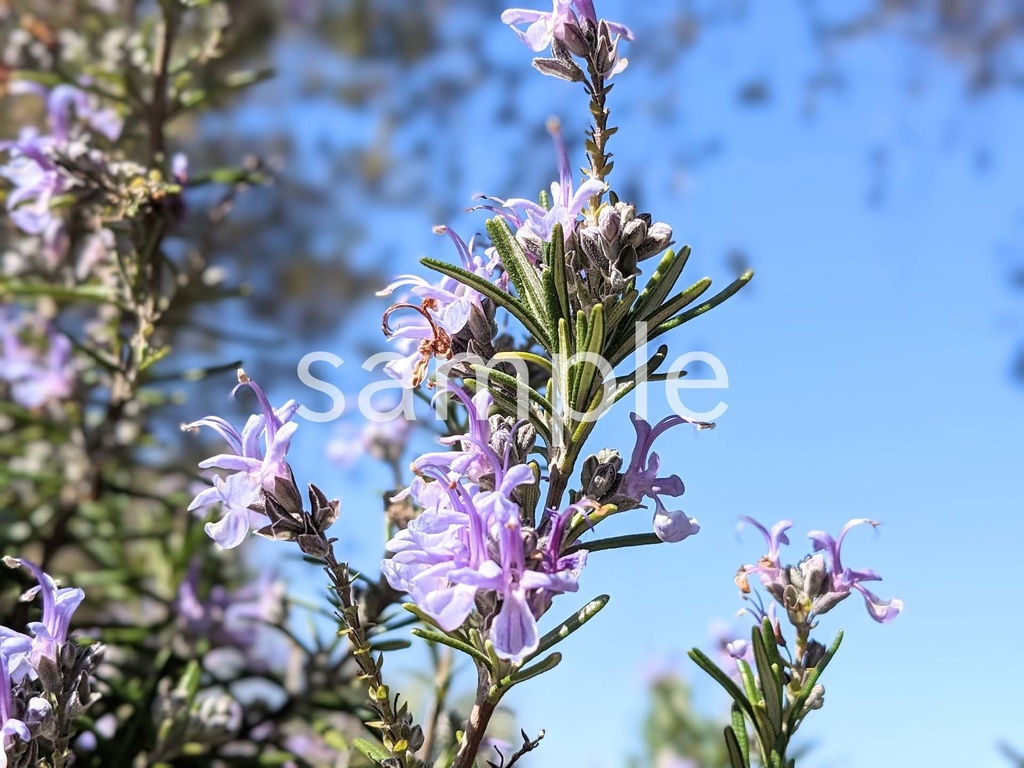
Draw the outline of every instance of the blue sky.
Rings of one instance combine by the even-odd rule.
[[[805,116],[806,78],[820,64],[794,1],[756,11],[743,23],[713,28],[690,53],[666,66],[642,51],[661,30],[666,5],[598,2],[599,13],[637,28],[633,65],[620,77],[612,98],[616,170],[637,174],[641,205],[673,225],[677,242],[694,248],[687,275],[730,281],[723,254],[741,248],[758,273],[748,291],[669,336],[676,352],[710,350],[728,366],[730,388],[695,398],[697,407],[723,399],[730,407],[713,432],[670,434],[658,451],[688,485],[683,507],[703,525],[698,537],[677,545],[593,555],[578,594],[556,601],[551,621],[604,591],[613,599],[594,624],[565,643],[561,667],[513,693],[508,700],[526,731],[548,731],[536,765],[617,766],[639,747],[639,724],[645,702],[643,673],[654,662],[675,663],[694,681],[699,701],[710,712],[725,711],[725,701],[684,657],[688,647],[710,645],[709,626],[741,608],[732,579],[737,567],[762,553],[759,536],[735,534],[738,515],[795,520],[793,560],[805,554],[803,533],[816,527],[836,531],[853,516],[881,520],[879,531],[857,530],[843,553],[849,566],[875,568],[884,578],[876,592],[905,601],[905,613],[887,627],[872,622],[855,596],[822,621],[823,640],[845,627],[844,647],[826,676],[827,705],[804,726],[817,745],[806,764],[852,768],[898,764],[1004,766],[995,743],[1021,739],[1019,706],[1024,674],[1012,641],[1024,631],[1016,591],[1024,518],[1020,483],[1024,391],[1008,374],[1024,307],[1007,286],[1005,251],[1024,242],[1024,145],[1018,139],[1024,101],[1010,92],[965,101],[956,69],[883,37],[842,50],[839,68],[851,74],[845,90],[823,96],[812,118]],[[554,178],[554,158],[547,143],[532,144],[526,156],[502,157],[505,126],[495,114],[494,83],[484,78],[446,140],[475,172],[466,184],[443,188],[460,203],[478,192],[531,197],[535,189],[494,189],[495,162],[535,163],[537,186]],[[388,481],[375,467],[305,476],[324,464],[323,448],[336,426],[308,424],[297,439],[296,472],[345,500],[339,531],[356,564],[372,562],[381,546],[376,494]],[[395,273],[410,271],[420,255],[454,257],[423,206],[368,211],[370,253],[389,253]],[[307,158],[324,136],[365,136],[374,118],[317,102],[294,105],[298,112],[279,119],[265,90],[243,109],[242,131],[260,132],[277,118],[292,126],[299,155]],[[577,126],[586,104],[573,86],[535,75],[516,97],[526,119],[539,126],[552,113]],[[494,19],[488,34],[488,56],[529,65],[529,51]],[[736,83],[760,73],[772,83],[773,102],[756,110],[736,105]],[[622,407],[603,421],[594,442],[629,450],[628,412]],[[356,357],[352,326],[339,328],[330,348],[350,361],[334,381],[352,387]],[[868,156],[880,144],[890,150],[883,203],[866,202],[875,180]],[[640,511],[610,522],[607,533],[647,530],[648,516]],[[280,53],[285,85],[308,67],[284,44]],[[693,165],[682,161],[710,136],[723,146],[715,157]],[[993,149],[993,164],[981,174],[972,159],[982,144]],[[904,87],[908,76],[924,76],[924,91],[911,98]],[[469,216],[452,224],[468,235],[483,222]],[[352,323],[376,325],[374,307]],[[296,382],[294,390],[273,395],[311,398]],[[414,656],[394,667],[412,671]],[[578,158],[581,141],[568,135]]]

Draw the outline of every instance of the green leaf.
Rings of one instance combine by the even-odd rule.
[[[185,692],[189,701],[193,701],[199,689],[202,675],[202,671],[197,661],[191,660],[188,664],[178,683],[178,689]]]
[[[748,698],[754,705],[762,701],[762,695],[755,682],[753,673],[748,663],[740,658],[737,662],[737,664],[741,679]]]
[[[633,534],[619,536],[578,543],[566,550],[565,554],[570,554],[581,549],[591,552],[659,544],[663,543],[654,532],[649,533]]]
[[[752,270],[748,270],[723,290],[704,303],[656,327],[650,338],[653,338],[677,327],[721,304],[736,293],[750,281],[754,274]]]
[[[685,246],[677,253],[672,250],[666,252],[651,278],[641,293],[635,305],[634,318],[641,318],[649,314],[662,304],[671,291],[680,276],[691,253],[689,246]]]
[[[602,411],[606,410],[634,390],[639,385],[641,368],[637,369],[627,376],[616,378],[616,386],[607,401],[601,404]],[[669,350],[667,345],[660,345],[658,349],[643,367],[645,371],[643,379],[649,382],[657,369],[665,360]]]
[[[64,81],[59,74],[34,70],[13,70],[8,73],[10,81],[26,81],[38,83],[50,88],[56,87]]]
[[[705,277],[699,280],[688,288],[667,301],[664,305],[655,309],[650,316],[641,318],[652,326],[656,327],[665,321],[671,318],[699,297],[712,285],[711,278]]]
[[[772,729],[772,740],[782,732],[782,725],[783,705],[782,694],[781,669],[772,665],[765,647],[765,640],[760,626],[754,626],[752,632],[752,641],[754,657],[769,723]],[[774,635],[771,641],[774,645]]]
[[[561,224],[556,224],[553,229],[551,243],[545,246],[545,258],[548,269],[543,272],[543,276],[549,309],[549,314],[553,322],[557,322],[557,318],[571,318],[571,310],[568,293],[568,287],[564,246],[564,236]]]
[[[633,286],[636,277],[630,279],[626,289],[623,293],[608,310],[606,320],[606,324],[609,329],[618,329],[620,325],[630,312],[631,308],[640,294]],[[632,327],[631,323],[626,327]],[[613,334],[608,334],[617,336],[617,333]]]
[[[411,642],[403,639],[392,639],[371,643],[370,648],[371,652],[386,652],[405,649],[411,647]]]
[[[455,265],[429,258],[423,258],[420,262],[429,268],[455,279],[490,299],[499,307],[503,308],[513,315],[542,346],[550,352],[552,347],[551,336],[543,326],[535,320],[529,309],[518,299],[483,278]]]
[[[540,661],[513,674],[503,679],[501,683],[503,687],[511,687],[518,684],[538,676],[554,668],[560,663],[562,656],[560,652],[555,652]]]
[[[540,276],[504,220],[496,217],[486,222],[487,231],[520,298],[548,332],[554,328],[554,319],[548,315],[548,309]]]
[[[72,301],[80,301],[114,305],[123,309],[128,309],[119,298],[107,286],[95,285],[62,286],[45,283],[30,282],[8,279],[0,279],[0,297],[13,296],[46,296],[57,300]]]
[[[780,671],[784,668],[784,664],[778,649],[774,629],[769,619],[765,617],[761,626],[765,649],[767,652],[769,660],[773,666],[777,665]]]
[[[152,366],[168,356],[173,349],[168,345],[154,349],[147,350],[139,367],[139,372],[142,373],[149,369]]]
[[[733,735],[736,740],[742,756],[744,766],[749,766],[749,741],[744,717],[739,707],[734,702],[731,708],[731,716]]]
[[[695,663],[718,683],[750,719],[754,721],[754,712],[750,702],[734,681],[701,651],[694,647],[688,654]]]
[[[581,413],[585,413],[584,408],[588,405],[591,398],[591,389],[598,371],[597,365],[585,360],[577,363],[572,367],[579,368],[579,372],[575,377],[574,389],[570,394],[572,408]],[[600,355],[602,351],[604,342],[604,310],[602,304],[597,304],[592,308],[587,327],[587,337],[579,351],[592,355]],[[581,339],[577,339],[578,345]]]
[[[552,363],[549,359],[533,353],[522,351],[514,350],[512,351],[504,351],[498,352],[492,357],[490,362],[497,363],[519,359],[545,369],[549,374],[552,370]]]
[[[475,372],[486,373],[486,378],[501,384],[516,393],[517,400],[519,392],[525,392],[529,399],[549,414],[554,412],[552,403],[545,397],[532,388],[525,382],[513,376],[491,368],[477,364],[471,364],[471,369]]]
[[[378,764],[380,764],[391,757],[391,753],[380,744],[360,738],[354,738],[352,742],[353,746],[364,756]]]
[[[731,768],[748,768],[748,762],[744,759],[744,755],[735,732],[733,726],[725,726],[724,731],[724,735],[729,757]]]
[[[490,666],[490,661],[487,655],[480,650],[457,638],[451,636],[440,631],[431,630],[423,627],[416,627],[411,630],[414,635],[422,639],[445,645],[468,655],[485,665]]]
[[[273,77],[276,71],[271,67],[266,67],[261,69],[243,70],[228,74],[223,81],[224,86],[231,89],[235,89],[247,87],[269,79]]]
[[[563,640],[597,615],[607,604],[610,599],[609,595],[603,594],[589,602],[574,614],[562,622],[555,628],[546,634],[540,639],[537,650],[529,656],[528,660],[534,658]]]

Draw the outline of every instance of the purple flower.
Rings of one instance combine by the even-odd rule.
[[[866,518],[850,520],[842,529],[835,540],[827,532],[816,530],[807,535],[812,540],[814,552],[823,552],[829,560],[831,585],[831,591],[835,594],[849,594],[851,589],[859,591],[864,597],[867,610],[873,619],[881,624],[890,621],[900,613],[903,607],[902,601],[898,599],[883,600],[864,587],[860,582],[871,581],[880,581],[881,577],[871,570],[853,570],[842,566],[840,552],[844,538],[849,531],[858,525],[867,524],[873,527],[880,523]]]
[[[468,412],[468,430],[467,434],[444,437],[439,441],[447,446],[458,445],[459,449],[425,453],[412,462],[411,467],[416,474],[422,474],[432,468],[442,470],[456,478],[466,477],[476,484],[485,476],[492,475],[503,463],[504,457],[499,457],[490,446],[490,426],[488,418],[493,399],[488,390],[482,390],[471,398],[459,387],[450,384],[447,390],[462,402]]]
[[[735,660],[741,660],[752,661],[752,653],[750,643],[743,639],[739,639],[725,644],[724,648],[730,657]]]
[[[17,140],[0,142],[0,151],[7,151],[11,157],[10,162],[0,167],[0,175],[8,180],[13,187],[7,198],[7,206],[12,222],[26,234],[40,235],[55,220],[50,209],[51,200],[66,191],[73,182],[57,165],[51,158],[52,137],[41,136],[34,127],[24,127]]]
[[[697,520],[689,517],[681,510],[668,510],[661,499],[663,495],[677,497],[683,494],[685,489],[683,482],[677,475],[657,477],[660,467],[660,457],[651,451],[657,437],[672,427],[685,423],[694,424],[698,429],[707,428],[713,425],[693,421],[677,415],[667,417],[654,426],[633,412],[630,417],[636,432],[636,440],[629,466],[623,474],[619,490],[621,494],[638,501],[646,497],[654,501],[655,509],[653,524],[655,532],[663,542],[678,542],[700,531]]]
[[[37,235],[49,229],[55,221],[51,208],[51,202],[78,182],[55,162],[55,155],[67,152],[72,142],[89,139],[88,134],[76,129],[78,125],[94,130],[113,142],[120,135],[122,120],[114,110],[101,107],[96,99],[81,89],[68,85],[60,85],[49,91],[39,84],[19,80],[11,89],[13,93],[32,93],[46,100],[49,134],[43,135],[33,127],[24,127],[17,140],[0,142],[0,150],[10,154],[10,162],[0,167],[0,174],[14,186],[7,198],[7,206],[12,222],[25,233]]]
[[[352,423],[343,423],[338,433],[327,446],[326,451],[328,456],[343,468],[350,468],[361,458],[368,455],[378,460],[392,464],[399,462],[405,453],[413,431],[413,421],[406,418],[404,414],[395,413],[390,419],[378,421],[369,421],[359,429]]]
[[[482,524],[471,501],[472,488],[457,486],[453,490],[443,482],[426,482],[418,478],[411,487],[411,495],[425,510],[387,543],[387,549],[393,556],[383,561],[382,571],[392,587],[403,591],[445,631],[452,631],[460,627],[472,611],[475,603],[476,589],[469,585],[452,583],[449,578],[452,571],[480,561],[484,555]]]
[[[12,673],[12,659],[15,655],[20,656],[24,653],[24,649],[19,646],[15,647],[15,640],[0,634],[0,768],[6,768],[8,761],[6,755],[7,748],[14,743],[15,737],[27,743],[32,738],[28,728],[24,721],[15,717],[14,702],[12,691],[14,680]]]
[[[570,26],[580,30],[580,20],[587,21],[596,28],[598,21],[592,0],[554,0],[552,11],[548,13],[526,9],[508,9],[501,14],[502,23],[510,25],[517,36],[534,52],[540,52],[549,47],[554,39],[567,43],[566,27]],[[627,40],[633,40],[632,32],[621,24],[606,22],[612,34],[620,35]],[[527,29],[523,32],[514,25],[527,24]]]
[[[812,623],[816,617],[826,613],[855,590],[863,594],[870,616],[881,623],[892,620],[902,609],[902,600],[882,600],[864,587],[860,582],[881,580],[879,576],[872,570],[852,570],[843,566],[840,555],[843,540],[851,529],[862,524],[879,525],[866,518],[852,520],[844,526],[837,539],[823,531],[812,531],[808,535],[817,554],[806,557],[796,565],[783,565],[780,560],[781,545],[790,543],[786,532],[793,524],[787,520],[775,524],[770,531],[753,519],[745,516],[741,520],[756,527],[764,537],[769,551],[756,564],[742,566],[737,574],[736,581],[745,598],[751,592],[748,577],[755,574],[759,576],[762,586],[786,610],[791,622],[797,625]],[[759,606],[753,612],[760,620],[772,614]]]
[[[507,457],[499,458],[488,445],[484,416],[474,410],[477,404],[490,404],[479,396],[472,401],[460,393],[470,412],[470,433],[461,438],[464,450],[433,454],[412,464],[420,472],[408,492],[423,511],[386,545],[392,556],[381,564],[383,573],[393,588],[403,591],[446,632],[460,628],[478,604],[486,607],[485,625],[498,656],[519,663],[536,650],[539,640],[536,621],[549,607],[552,595],[575,590],[587,553],[561,556],[562,533],[573,509],[559,515],[547,515],[538,532],[525,529],[516,495],[518,488],[537,482],[532,468],[522,463],[509,466]],[[486,467],[487,487],[482,487],[470,477]]]
[[[23,566],[28,569],[38,581],[38,585],[24,593],[22,600],[32,600],[37,594],[43,603],[41,621],[31,622],[26,626],[32,634],[32,638],[4,627],[0,627],[0,641],[8,654],[7,669],[14,682],[19,682],[27,676],[34,676],[39,659],[43,657],[56,658],[59,647],[67,641],[71,617],[74,611],[84,598],[84,592],[77,588],[58,588],[53,579],[32,562],[24,559],[5,557],[3,562],[9,567]]]
[[[189,160],[186,154],[178,152],[173,155],[171,165],[171,173],[176,182],[180,184],[184,184],[188,181],[189,175]]]
[[[250,417],[240,433],[221,417],[210,416],[183,426],[185,431],[193,431],[203,426],[212,428],[228,442],[231,453],[219,454],[199,463],[199,467],[221,469],[232,473],[225,477],[216,477],[213,486],[199,493],[189,506],[188,510],[203,514],[212,507],[219,506],[226,512],[220,521],[206,524],[205,532],[223,548],[232,548],[240,544],[250,530],[266,524],[264,517],[248,508],[259,500],[261,490],[273,490],[277,479],[293,484],[292,471],[285,458],[292,437],[298,425],[291,420],[299,406],[292,399],[277,409],[273,409],[261,388],[240,369],[238,373],[239,381],[232,394],[245,385],[256,395],[261,412]]]
[[[280,620],[283,612],[283,584],[275,579],[273,575],[265,572],[255,584],[248,584],[231,591],[221,585],[214,585],[204,599],[199,592],[199,561],[193,561],[185,578],[179,586],[176,602],[176,613],[186,632],[189,636],[208,638],[217,645],[245,649],[253,646],[257,639],[255,631],[261,626]]]
[[[521,222],[516,235],[532,251],[537,241],[550,242],[556,223],[562,226],[563,236],[567,239],[572,235],[577,220],[590,198],[602,194],[605,188],[604,182],[591,178],[575,189],[566,147],[557,121],[550,121],[549,129],[555,144],[559,170],[559,181],[552,183],[550,189],[550,210],[533,201],[523,198],[514,198],[499,202],[516,213],[518,218],[510,219],[510,223]]]
[[[310,764],[320,766],[332,766],[338,762],[337,750],[331,746],[316,732],[310,731],[289,735],[284,742],[284,747],[295,756],[303,759],[303,765]],[[284,764],[285,768],[297,768],[297,764],[291,760]]]
[[[768,550],[767,554],[761,557],[757,565],[745,566],[742,571],[744,579],[748,574],[758,574],[761,578],[763,584],[767,585],[777,582],[781,577],[783,570],[780,561],[781,546],[790,544],[786,531],[793,526],[792,521],[784,520],[774,524],[770,531],[758,521],[748,516],[741,516],[738,529],[742,529],[743,525],[748,524],[754,526],[764,537]]]
[[[11,394],[14,401],[26,408],[33,409],[41,407],[52,401],[67,398],[71,393],[75,383],[70,340],[50,326],[46,332],[48,344],[45,356],[22,342],[19,336],[20,325],[10,313],[0,312],[0,379],[11,385]]]
[[[65,84],[57,86],[50,91],[47,98],[48,123],[54,139],[59,142],[66,143],[72,139],[75,120],[101,134],[111,141],[115,141],[120,135],[124,123],[113,109],[101,107],[97,99],[79,88]]]
[[[403,357],[386,365],[384,371],[410,388],[418,386],[426,376],[427,366],[432,357],[452,357],[452,338],[464,330],[476,313],[485,317],[486,311],[483,298],[479,293],[453,278],[444,276],[435,285],[416,275],[402,275],[376,295],[389,296],[400,288],[408,288],[412,296],[420,300],[420,306],[405,301],[392,305],[384,314],[385,333],[389,339],[395,339]],[[495,258],[487,260],[474,252],[475,237],[467,243],[448,227],[440,226],[433,230],[439,234],[447,234],[455,245],[464,268],[489,281],[500,265]],[[399,309],[410,310],[399,325],[392,325],[390,317]]]
[[[490,629],[490,637],[498,655],[514,662],[520,662],[537,648],[539,641],[536,618],[531,608],[529,594],[534,590],[575,591],[575,583],[567,585],[555,575],[526,569],[522,533],[516,505],[516,516],[503,520],[499,517],[491,519],[498,534],[492,537],[491,545],[498,544],[497,558],[484,560],[475,567],[469,566],[453,570],[448,577],[453,582],[492,592],[501,602]],[[506,485],[490,493],[491,497],[502,496],[502,503],[493,506],[502,515],[512,503],[505,494]]]
[[[571,0],[554,0],[553,9],[548,13],[526,9],[510,9],[503,12],[501,16],[502,23],[510,25],[517,36],[535,52],[543,51],[551,45],[553,39],[565,41],[565,25],[579,26],[576,15],[573,11]],[[525,32],[515,27],[519,24],[529,24]]]

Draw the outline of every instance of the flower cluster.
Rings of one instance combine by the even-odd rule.
[[[548,609],[553,595],[576,591],[578,578],[587,558],[584,550],[563,556],[563,533],[575,507],[560,513],[550,510],[535,529],[523,511],[523,490],[538,481],[531,465],[511,463],[512,443],[506,443],[504,455],[497,454],[488,414],[491,399],[485,392],[471,400],[454,386],[450,390],[465,404],[469,417],[469,432],[459,438],[460,450],[428,454],[413,463],[419,475],[409,491],[422,512],[387,544],[392,555],[381,567],[393,587],[411,595],[417,606],[447,632],[457,631],[476,610],[477,622],[485,629],[499,656],[518,663],[538,648],[537,619]]]
[[[99,647],[81,648],[67,641],[72,614],[84,598],[83,590],[75,588],[58,588],[54,580],[29,560],[6,557],[3,562],[11,568],[26,567],[39,583],[23,595],[23,600],[30,600],[38,596],[42,604],[41,619],[27,624],[28,634],[0,625],[0,768],[5,768],[11,758],[17,764],[35,764],[35,755],[66,749],[73,721],[92,701],[89,678],[101,655]]]
[[[633,40],[633,33],[623,25],[598,19],[592,0],[554,0],[552,12],[548,13],[526,9],[509,9],[502,14],[501,21],[511,26],[519,38],[536,53],[551,47],[553,59],[535,59],[535,66],[544,73],[570,80],[582,79],[582,73],[577,74],[569,53],[582,57],[598,54],[595,58],[601,64],[596,68],[600,74],[609,79],[626,68],[628,61],[618,55],[619,39]],[[528,25],[524,32],[516,26],[523,24]]]
[[[10,157],[9,162],[0,168],[0,174],[14,186],[6,201],[12,223],[28,234],[45,234],[51,241],[59,237],[60,220],[53,215],[51,206],[55,198],[73,188],[78,182],[63,164],[66,160],[89,153],[90,130],[100,134],[110,141],[118,139],[123,122],[113,110],[101,107],[96,99],[81,89],[68,85],[60,85],[49,91],[34,83],[19,81],[12,86],[13,93],[32,93],[45,99],[49,133],[43,134],[33,127],[25,127],[17,140],[0,142],[0,151],[6,151]]]
[[[780,558],[781,546],[789,543],[787,532],[793,522],[786,520],[778,522],[769,530],[752,518],[742,517],[744,522],[755,527],[764,537],[768,550],[757,563],[742,566],[737,573],[737,582],[745,599],[750,593],[749,576],[756,575],[765,589],[784,610],[795,627],[812,627],[817,618],[826,613],[856,590],[863,596],[868,612],[876,622],[885,623],[895,618],[902,609],[902,601],[896,599],[884,600],[863,586],[863,582],[878,581],[882,578],[872,570],[854,570],[843,566],[840,555],[842,544],[849,531],[860,525],[878,526],[877,522],[864,518],[851,520],[844,526],[836,539],[826,532],[817,530],[809,533],[815,554],[806,557],[796,565],[782,565]]]
[[[286,460],[286,454],[298,424],[292,420],[299,405],[292,399],[274,410],[261,387],[239,368],[238,383],[233,393],[246,386],[256,396],[260,412],[249,417],[241,432],[221,417],[212,415],[184,425],[183,430],[194,431],[201,427],[210,427],[226,440],[231,452],[216,455],[199,463],[203,469],[220,469],[229,472],[227,476],[215,475],[213,485],[199,493],[189,506],[189,510],[204,517],[214,508],[223,509],[223,515],[219,521],[207,523],[205,529],[208,535],[223,548],[237,547],[251,530],[264,528],[270,521],[258,510],[262,492],[279,493],[282,486],[294,489],[295,483],[291,468]]]

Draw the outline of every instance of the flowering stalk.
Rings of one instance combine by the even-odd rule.
[[[787,757],[788,745],[809,712],[824,705],[824,689],[818,681],[843,641],[842,630],[828,648],[809,636],[820,618],[856,590],[863,595],[869,613],[876,622],[888,623],[902,611],[901,600],[883,600],[864,588],[861,582],[881,580],[874,571],[850,569],[842,565],[840,551],[845,536],[853,528],[863,524],[878,525],[864,518],[848,522],[836,539],[821,530],[808,533],[817,554],[809,555],[796,565],[783,565],[780,559],[781,547],[789,543],[787,531],[793,523],[785,519],[769,529],[750,517],[742,517],[743,522],[756,528],[764,537],[768,552],[755,564],[743,565],[735,578],[744,600],[754,602],[746,611],[757,619],[749,643],[741,639],[727,645],[729,655],[735,660],[741,686],[697,648],[689,652],[692,659],[727,691],[733,700],[733,722],[724,732],[732,768],[750,768],[751,744],[747,733],[748,724],[754,735],[761,765],[794,766],[795,760]],[[795,634],[795,651],[791,653],[776,608],[783,610]],[[750,576],[756,576],[772,601],[767,608],[750,586]]]

